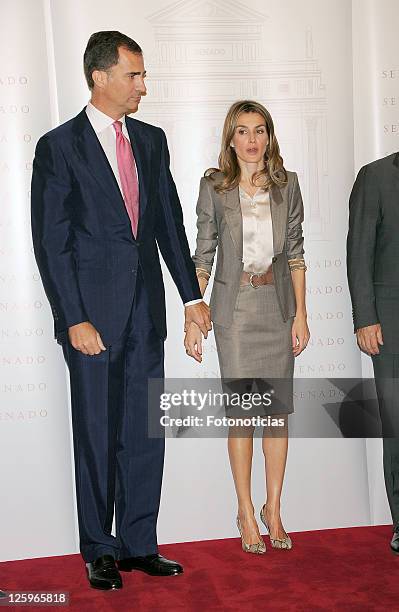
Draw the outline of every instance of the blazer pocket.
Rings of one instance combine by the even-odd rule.
[[[114,278],[118,273],[118,271],[107,268],[93,268],[79,267],[77,270],[77,277],[83,282],[91,284],[103,284],[109,282],[109,280]]]
[[[226,282],[220,279],[214,278],[214,282],[217,283],[219,283],[224,285],[228,284]]]

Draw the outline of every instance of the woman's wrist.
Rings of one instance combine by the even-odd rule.
[[[295,319],[299,319],[304,318],[302,319],[307,319],[307,314],[306,309],[302,309],[300,308],[296,310]]]
[[[210,273],[206,270],[202,268],[196,268],[196,272],[197,278],[203,278],[207,280],[209,280],[210,276]]]
[[[198,277],[198,281],[202,297],[203,297],[207,288],[208,282],[208,280],[203,277]]]

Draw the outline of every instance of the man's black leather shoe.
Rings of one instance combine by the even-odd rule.
[[[390,545],[391,549],[394,554],[399,554],[399,523],[394,529],[394,530]]]
[[[94,588],[103,590],[120,589],[122,588],[122,580],[119,572],[115,564],[115,559],[110,555],[105,555],[100,557],[91,563],[86,563],[87,572],[90,585]]]
[[[139,570],[154,576],[168,576],[177,575],[183,573],[183,568],[179,563],[167,559],[158,554],[154,554],[146,556],[129,558],[118,561],[118,567],[120,571],[129,572],[133,570]]]

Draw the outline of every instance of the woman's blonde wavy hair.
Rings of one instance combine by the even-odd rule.
[[[213,174],[220,171],[225,175],[222,182],[214,187],[218,193],[224,193],[237,187],[241,176],[241,171],[234,148],[230,146],[238,123],[239,116],[243,113],[259,113],[264,119],[269,140],[264,157],[265,164],[263,169],[253,174],[251,182],[258,184],[260,178],[262,187],[266,191],[274,185],[281,187],[287,183],[287,175],[280,152],[279,145],[274,130],[274,125],[271,115],[263,105],[255,101],[245,100],[235,102],[230,108],[225,119],[222,138],[222,147],[218,158],[219,168],[209,168],[204,175],[214,179]]]

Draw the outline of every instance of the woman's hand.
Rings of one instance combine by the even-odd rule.
[[[294,357],[297,357],[306,347],[310,338],[310,334],[309,329],[307,323],[306,314],[297,314],[294,319],[292,326],[292,345]]]
[[[189,323],[185,336],[184,345],[186,350],[186,354],[194,358],[197,362],[202,363],[202,334],[199,326],[193,321]]]

